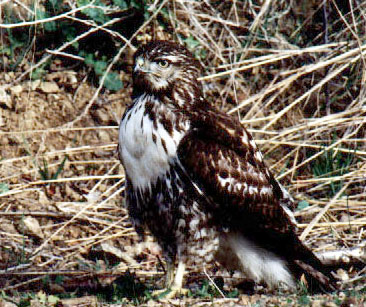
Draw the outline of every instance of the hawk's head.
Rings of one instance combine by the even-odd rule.
[[[174,85],[193,82],[197,84],[197,79],[200,74],[201,69],[201,65],[185,47],[176,43],[168,41],[152,41],[140,47],[136,52],[134,58],[134,68],[133,72],[134,88],[153,94],[160,94],[170,92]]]

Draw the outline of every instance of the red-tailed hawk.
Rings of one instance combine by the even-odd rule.
[[[293,204],[292,199],[285,189],[278,183],[264,163],[262,156],[251,136],[237,120],[211,106],[204,98],[198,78],[201,72],[201,65],[184,46],[168,41],[153,41],[137,49],[134,57],[133,80],[133,102],[125,112],[120,123],[119,138],[119,154],[126,173],[126,199],[130,215],[138,232],[147,227],[161,245],[168,264],[167,288],[177,291],[181,291],[186,264],[193,264],[198,268],[218,260],[230,269],[238,269],[256,282],[265,282],[272,288],[282,284],[291,289],[296,288],[296,279],[303,274],[311,281],[328,290],[335,288],[332,278],[315,255],[300,241],[295,232],[296,222],[290,209]]]

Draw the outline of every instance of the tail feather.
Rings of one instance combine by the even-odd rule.
[[[307,247],[303,243],[297,236],[294,241],[294,248],[293,259],[288,259],[289,263],[294,265],[292,267],[294,272],[297,277],[304,275],[308,283],[308,288],[313,291],[320,290],[324,292],[336,291],[338,287],[336,283],[336,279],[332,275],[331,273],[315,254]]]
[[[322,269],[323,273],[319,270],[308,264],[307,264],[300,260],[295,260],[294,263],[299,270],[298,271],[304,274],[308,284],[307,283],[308,288],[313,291],[318,289],[324,292],[328,292],[335,291],[339,288],[338,287],[335,280],[330,273],[324,271],[324,266]]]
[[[314,254],[311,250],[304,245],[295,235],[289,236],[293,239],[287,241],[285,245],[282,240],[282,248],[272,240],[272,244],[263,244],[269,241],[257,241],[237,232],[223,234],[220,240],[220,248],[221,254],[218,260],[229,269],[239,269],[248,277],[256,282],[265,282],[269,288],[275,288],[281,285],[286,285],[287,288],[295,290],[296,286],[295,278],[299,279],[304,275],[306,279],[308,288],[310,292],[331,292],[337,290],[336,280],[331,273]],[[228,259],[229,251],[236,255],[239,265],[236,265],[234,258]]]

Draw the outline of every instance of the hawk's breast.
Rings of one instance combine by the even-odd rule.
[[[133,106],[127,110],[122,119],[120,124],[119,137],[119,154],[127,175],[134,187],[144,189],[153,185],[158,178],[166,174],[169,170],[172,163],[177,157],[176,152],[179,143],[189,128],[189,122],[184,122],[182,127],[182,123],[179,124],[180,129],[175,129],[177,125],[176,120],[176,115],[166,107],[156,98],[148,95],[142,95],[134,100]],[[172,128],[167,131],[167,126]]]

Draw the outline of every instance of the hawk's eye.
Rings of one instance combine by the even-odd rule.
[[[167,68],[169,66],[169,62],[166,60],[158,60],[157,62],[159,66],[163,68]]]

